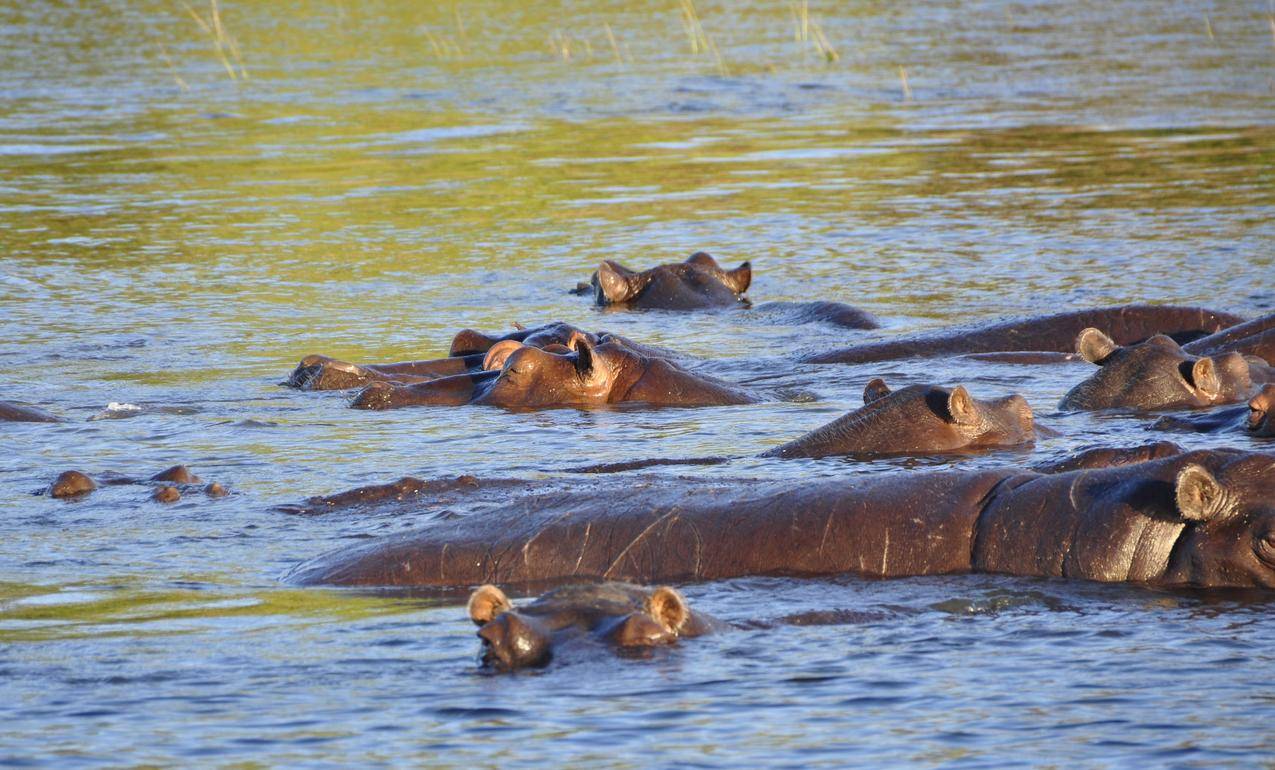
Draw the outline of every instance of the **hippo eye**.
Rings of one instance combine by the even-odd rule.
[[[1275,566],[1275,527],[1271,527],[1266,533],[1258,542],[1256,548],[1259,558]]]

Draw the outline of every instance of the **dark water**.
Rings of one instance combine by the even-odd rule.
[[[755,313],[602,314],[565,292],[605,257],[643,266],[706,248],[727,262],[754,260],[754,300],[845,300],[880,315],[886,336],[976,319],[1130,301],[1197,303],[1250,315],[1270,311],[1275,215],[1275,13],[1264,2],[811,4],[804,28],[798,3],[696,4],[703,35],[693,53],[678,5],[474,2],[426,9],[410,2],[222,5],[230,79],[212,40],[179,3],[8,4],[0,9],[0,398],[41,404],[67,422],[0,427],[0,763],[53,766],[646,765],[1273,766],[1275,628],[1269,596],[1171,594],[1130,587],[978,577],[876,581],[744,580],[684,587],[693,604],[740,626],[636,661],[583,650],[544,672],[494,678],[475,671],[476,641],[460,607],[431,599],[288,587],[280,578],[293,564],[329,549],[412,526],[411,516],[287,518],[271,506],[403,475],[538,476],[581,463],[758,452],[857,406],[865,380],[964,382],[977,397],[1020,391],[1057,436],[1023,452],[915,464],[1021,465],[1092,445],[1146,441],[1145,420],[1053,412],[1086,366],[1028,367],[959,361],[784,367],[785,356],[872,338],[868,333],[769,324]],[[301,394],[276,385],[305,352],[363,362],[438,356],[459,327],[498,329],[556,319],[702,355],[710,373],[775,389],[790,400],[703,410],[409,410],[380,414],[349,410],[342,394]],[[146,476],[178,461],[233,488],[230,498],[155,505],[140,486],[113,486],[71,505],[30,495],[65,468]],[[851,463],[834,459],[672,469],[670,473],[797,477],[895,471],[909,462]],[[783,615],[845,609],[839,625],[770,625]],[[1192,446],[1260,446],[1246,437],[1172,437]]]

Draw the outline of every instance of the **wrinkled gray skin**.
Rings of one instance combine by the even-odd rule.
[[[547,665],[564,646],[583,637],[628,650],[673,644],[680,638],[698,636],[712,631],[720,623],[709,616],[692,611],[681,594],[671,587],[647,588],[620,581],[564,586],[548,592],[531,602],[517,608],[497,586],[483,585],[472,593],[467,606],[470,619],[479,626],[478,635],[482,642],[481,662],[484,666],[503,671]]]
[[[1133,344],[1157,334],[1169,335],[1183,342],[1211,334],[1243,322],[1241,316],[1195,307],[1135,305],[1126,305],[1065,312],[1051,315],[984,323],[909,337],[859,345],[806,356],[801,360],[811,363],[865,363],[900,359],[1029,351],[1071,354],[1077,334],[1087,327],[1102,328],[1121,345]],[[1026,357],[1022,363],[1039,362]]]
[[[683,262],[665,264],[643,271],[636,271],[611,260],[604,260],[587,283],[578,284],[575,294],[592,293],[597,306],[639,309],[689,310],[751,306],[743,296],[751,283],[752,272],[750,262],[745,262],[733,270],[724,269],[706,252],[696,252]],[[755,316],[778,323],[792,325],[819,322],[855,329],[876,329],[880,324],[870,313],[839,302],[817,301],[813,302],[768,302],[753,308]]]
[[[0,401],[0,422],[60,422],[59,418],[36,407],[24,406],[10,402]]]
[[[1097,328],[1083,330],[1076,341],[1076,350],[1085,360],[1098,366],[1098,370],[1067,393],[1060,403],[1060,409],[1073,411],[1108,409],[1148,410],[1204,407],[1238,402],[1249,398],[1253,390],[1249,363],[1239,352],[1224,353],[1215,358],[1190,356],[1175,342],[1165,335],[1157,335],[1139,344],[1121,347]]]
[[[1191,432],[1224,432],[1243,433],[1255,437],[1270,438],[1275,436],[1275,385],[1268,384],[1244,406],[1224,409],[1203,415],[1183,416],[1166,416],[1156,421],[1149,429]]]
[[[573,335],[563,353],[528,346],[512,341],[501,341],[488,350],[482,372],[401,386],[375,381],[357,395],[352,404],[354,408],[381,409],[427,405],[486,405],[515,409],[597,406],[631,401],[652,406],[704,406],[755,403],[758,399],[738,386],[689,371],[669,359],[648,356],[619,336],[607,336],[596,346],[585,334]]]
[[[822,576],[846,573],[882,577],[981,572],[1174,586],[1275,588],[1275,456],[1230,450],[1193,452],[1110,468],[1043,474],[1011,468],[976,471],[914,472],[863,477],[766,481],[659,478],[634,493],[635,480],[603,477],[583,488],[554,486],[553,482],[502,493],[509,497],[482,514],[435,521],[425,529],[326,555],[295,570],[293,579],[312,584],[451,587],[490,582],[504,585],[558,583],[600,579],[647,583],[722,579],[754,575]]]
[[[931,385],[914,385],[892,392],[881,379],[873,379],[865,390],[863,407],[790,442],[769,451],[763,455],[789,458],[863,454],[926,454],[1024,444],[1034,441],[1035,433],[1032,412],[1025,399],[1017,394],[994,400],[975,400],[962,385],[949,389]]]

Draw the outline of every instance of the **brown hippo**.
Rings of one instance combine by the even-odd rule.
[[[1206,337],[1184,344],[1183,348],[1190,354],[1202,356],[1213,356],[1227,352],[1237,352],[1249,356],[1255,356],[1267,362],[1275,362],[1275,314],[1270,314],[1251,321],[1233,326]]]
[[[1231,314],[1194,307],[1137,305],[1127,305],[1067,312],[1044,316],[987,323],[900,339],[859,345],[804,357],[805,362],[857,364],[908,358],[921,358],[1020,351],[1070,353],[1077,335],[1087,327],[1103,328],[1120,344],[1128,345],[1158,334],[1167,334],[1181,341],[1195,339],[1241,323],[1244,319]]]
[[[663,264],[644,271],[636,271],[611,260],[604,260],[587,283],[578,284],[576,294],[593,294],[597,306],[612,306],[640,309],[690,310],[714,308],[746,307],[773,322],[792,325],[819,322],[855,329],[876,329],[880,324],[870,313],[839,302],[771,302],[752,307],[743,296],[752,281],[751,263],[745,262],[733,270],[724,269],[706,252],[696,252],[683,262]]]
[[[109,474],[102,478],[102,483],[110,486],[125,485],[142,485],[155,487],[151,498],[157,502],[175,502],[180,499],[183,490],[199,489],[209,497],[218,498],[230,494],[221,483],[213,482],[204,486],[202,480],[185,465],[175,465],[145,479]],[[52,498],[67,499],[81,499],[98,488],[98,482],[82,472],[73,470],[60,473],[47,489],[36,492],[40,494],[47,492]]]
[[[1012,468],[971,471],[940,471],[777,481],[657,478],[642,484],[630,478],[599,477],[585,489],[551,480],[508,491],[500,506],[473,515],[434,520],[424,529],[324,556],[294,570],[293,579],[313,584],[451,587],[491,582],[509,585],[601,579],[646,583],[719,579],[756,575],[820,576],[846,573],[882,577],[982,572],[1179,586],[1275,588],[1275,456],[1231,450],[1196,451],[1112,468],[1043,474]]]
[[[691,372],[669,359],[652,357],[630,347],[623,338],[610,336],[596,346],[585,334],[572,335],[565,352],[558,353],[513,342],[500,342],[487,352],[484,371],[402,386],[374,381],[353,400],[354,408],[382,409],[419,405],[453,405],[474,404],[516,408],[571,406],[580,407],[635,401],[653,406],[704,406],[755,403],[758,399],[734,385]]]
[[[1246,406],[1227,408],[1203,415],[1193,416],[1167,416],[1161,418],[1151,425],[1150,429],[1203,432],[1245,432],[1251,436],[1268,438],[1275,437],[1275,384],[1267,384]]]
[[[619,582],[561,586],[516,609],[499,587],[485,584],[473,592],[468,602],[468,616],[479,628],[483,665],[506,671],[549,664],[556,650],[582,635],[622,648],[646,648],[674,643],[680,638],[699,636],[714,630],[718,623],[715,619],[691,610],[680,593],[671,587],[648,588]]]
[[[1018,394],[987,401],[974,399],[962,385],[949,389],[933,385],[914,385],[892,392],[882,379],[869,381],[864,394],[864,406],[794,440],[764,453],[768,456],[791,458],[862,454],[926,454],[1027,444],[1035,440],[1033,415],[1025,399]]]
[[[0,400],[0,422],[60,422],[59,418],[41,409]]]
[[[470,329],[461,330],[453,337],[448,358],[393,363],[358,365],[321,355],[306,355],[283,384],[305,390],[338,390],[362,387],[373,381],[385,381],[400,384],[429,381],[443,377],[483,371],[483,359],[491,347],[502,342],[511,341],[534,347],[553,349],[564,348],[574,335],[583,335],[596,345],[602,335],[589,333],[562,322],[553,322],[541,326],[530,328],[520,326],[511,332],[489,335]],[[640,346],[626,340],[633,347]],[[658,350],[650,347],[647,352]]]
[[[1237,402],[1248,398],[1253,389],[1248,360],[1236,352],[1224,353],[1216,358],[1189,356],[1174,340],[1164,335],[1156,335],[1141,343],[1122,347],[1097,328],[1082,330],[1076,341],[1076,350],[1086,360],[1100,367],[1092,376],[1072,388],[1060,402],[1060,409],[1075,411],[1117,408],[1143,410],[1203,407]]]

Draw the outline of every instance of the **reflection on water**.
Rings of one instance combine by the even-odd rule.
[[[1275,201],[1275,38],[1262,3],[877,3],[801,5],[699,2],[696,52],[675,3],[518,4],[500,0],[433,6],[390,0],[375,3],[221,4],[223,27],[240,49],[247,80],[230,81],[211,41],[179,4],[2,4],[0,133],[0,397],[40,404],[67,422],[5,425],[0,467],[0,659],[8,696],[0,759],[57,765],[234,763],[649,764],[759,765],[1091,763],[1251,765],[1254,753],[1269,755],[1270,600],[1251,596],[1182,596],[1129,588],[971,577],[883,582],[754,580],[687,587],[691,600],[740,627],[636,661],[588,654],[538,674],[488,678],[474,673],[475,638],[454,602],[285,587],[277,579],[296,562],[334,547],[413,526],[401,517],[287,517],[269,511],[275,504],[404,475],[536,476],[584,463],[761,452],[858,405],[865,380],[963,382],[979,397],[1021,391],[1057,437],[1040,441],[1033,459],[1148,437],[1137,419],[1053,412],[1085,366],[1027,367],[965,361],[793,367],[790,354],[979,318],[1139,300],[1198,303],[1247,314],[1269,312]],[[720,409],[352,412],[342,394],[300,394],[276,386],[305,352],[365,361],[435,357],[462,326],[496,330],[558,319],[703,356],[707,372],[809,397]],[[754,301],[824,299],[853,302],[887,322],[879,333],[771,325],[746,311],[685,315],[599,312],[566,292],[605,257],[642,267],[702,249],[755,266]],[[147,476],[178,461],[233,488],[232,497],[157,506],[140,487],[108,487],[75,504],[30,495],[64,468]],[[845,475],[951,462],[738,459],[726,467],[737,475]],[[816,612],[850,619],[839,625],[772,625],[781,616]],[[1025,463],[1014,450],[959,461],[985,465]],[[1193,447],[1217,443],[1211,436],[1173,435]],[[676,467],[669,474],[723,473],[722,468]]]

